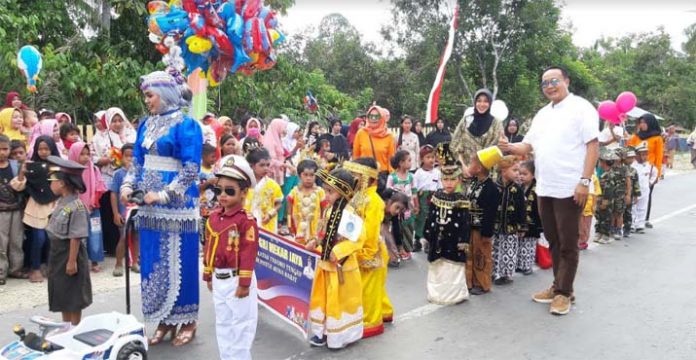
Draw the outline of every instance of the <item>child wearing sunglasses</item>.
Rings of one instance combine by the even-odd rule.
[[[255,336],[258,314],[256,279],[253,272],[258,248],[258,230],[255,218],[242,208],[249,189],[256,185],[254,172],[243,157],[236,155],[229,155],[221,160],[221,168],[216,172],[217,182],[213,189],[220,206],[211,212],[206,225],[204,255],[204,269],[203,278],[213,295],[216,320],[216,333],[220,359],[251,359],[251,347]]]
[[[267,149],[259,147],[253,149],[246,155],[246,159],[253,171],[256,185],[247,194],[244,205],[245,210],[256,218],[258,226],[267,231],[273,233],[277,233],[278,216],[278,212],[282,204],[283,196],[282,189],[276,181],[267,176],[269,172],[271,158]]]

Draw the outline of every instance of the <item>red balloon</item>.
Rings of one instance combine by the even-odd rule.
[[[160,43],[155,45],[157,51],[158,50],[163,55],[168,53],[169,51],[169,50],[164,44]]]

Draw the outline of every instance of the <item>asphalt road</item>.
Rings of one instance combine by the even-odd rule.
[[[455,306],[442,307],[428,304],[425,298],[426,261],[423,254],[418,254],[399,269],[389,273],[388,290],[395,307],[396,321],[380,336],[365,340],[339,351],[311,348],[297,332],[262,308],[253,353],[256,359],[628,359],[696,359],[696,260],[696,173],[691,173],[667,178],[656,187],[652,218],[655,228],[642,235],[608,245],[594,245],[582,253],[575,288],[577,300],[570,315],[561,317],[549,315],[548,306],[531,302],[531,294],[548,286],[552,282],[551,271],[540,270],[529,276],[516,276],[513,284],[505,287],[495,287],[492,293]],[[201,308],[198,334],[192,343],[181,349],[164,344],[151,348],[150,359],[216,359],[217,350],[214,334],[214,319],[211,295],[201,286]],[[22,310],[2,315],[0,322],[0,345],[12,341],[11,325],[18,322],[27,323],[28,317],[36,313],[49,314],[44,304],[33,311]],[[123,290],[95,295],[95,303],[87,309],[86,314],[125,309]],[[137,312],[139,305],[137,289],[133,307]]]

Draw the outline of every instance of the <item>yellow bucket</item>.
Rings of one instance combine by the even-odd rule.
[[[496,146],[492,146],[481,150],[477,152],[477,156],[479,160],[484,167],[489,170],[493,168],[503,157],[502,151]]]

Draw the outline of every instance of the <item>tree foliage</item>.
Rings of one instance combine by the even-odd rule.
[[[472,95],[478,88],[487,87],[508,104],[511,115],[528,120],[545,101],[539,90],[539,75],[548,65],[562,65],[570,70],[572,91],[594,101],[613,99],[620,91],[631,90],[638,95],[639,105],[674,122],[690,127],[696,123],[696,23],[685,30],[687,40],[680,51],[671,48],[669,36],[662,30],[617,38],[599,39],[593,48],[581,49],[573,45],[570,33],[560,25],[560,9],[553,0],[459,0],[459,21],[453,55],[447,68],[440,103],[440,115],[452,126],[458,122],[466,108],[472,105]],[[209,89],[209,111],[239,117],[248,114],[269,119],[285,113],[298,122],[338,115],[347,122],[375,101],[391,110],[393,126],[404,113],[423,119],[428,97],[447,37],[448,26],[454,10],[448,2],[433,0],[391,0],[394,25],[382,29],[384,40],[378,44],[365,42],[359,31],[341,14],[330,14],[318,26],[296,34],[288,34],[288,40],[278,50],[278,63],[274,69],[249,76],[233,74],[218,88]],[[140,76],[161,67],[161,56],[147,38],[146,0],[89,0],[64,1],[40,0],[0,0],[0,68],[0,93],[20,89],[27,104],[36,108],[46,107],[68,112],[83,123],[97,110],[119,105],[131,118],[145,113],[138,85]],[[16,51],[25,44],[35,45],[45,57],[36,95],[25,92],[25,80],[17,69]],[[303,98],[308,90],[319,100],[319,111],[313,114],[304,109]],[[267,4],[283,13],[294,4],[294,0],[266,0]]]

